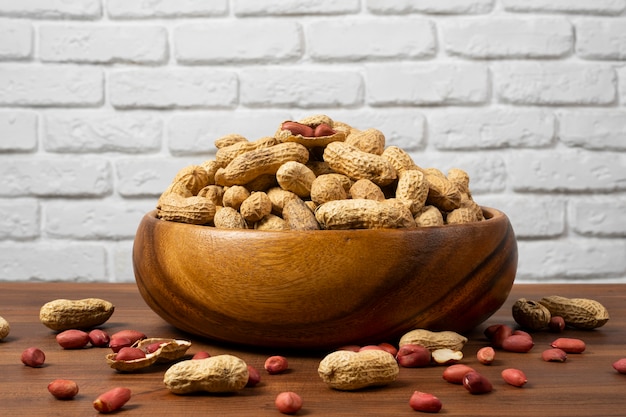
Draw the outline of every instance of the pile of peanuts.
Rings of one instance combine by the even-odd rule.
[[[484,220],[482,209],[472,198],[469,188],[469,174],[455,167],[445,174],[436,168],[423,168],[417,165],[407,152],[396,146],[386,146],[384,133],[374,128],[361,130],[323,115],[315,115],[300,120],[282,122],[274,135],[251,141],[238,134],[230,134],[217,139],[215,159],[181,169],[159,199],[157,205],[157,216],[165,220],[223,228],[269,230],[365,229],[372,228],[414,228],[473,222]]]

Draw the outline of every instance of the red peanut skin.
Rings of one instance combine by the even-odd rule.
[[[359,348],[358,351],[371,350],[386,350],[381,347],[382,346],[376,345],[366,345]]]
[[[478,350],[476,355],[477,359],[481,364],[486,365],[491,365],[493,362],[495,358],[495,351],[492,347],[488,346],[487,347],[483,347]]]
[[[270,374],[278,374],[283,372],[288,369],[288,362],[285,357],[276,355],[271,357],[267,358],[264,364],[264,369]]]
[[[294,135],[300,135],[304,137],[314,137],[315,133],[314,129],[307,125],[302,124],[297,122],[289,121],[285,121],[281,126],[281,130],[288,130]]]
[[[397,356],[398,350],[396,347],[389,343],[381,343],[377,345],[381,348],[381,349],[386,351],[393,355],[395,358],[396,354]]]
[[[43,366],[46,358],[44,353],[41,349],[34,347],[29,347],[22,352],[21,356],[21,360],[24,365],[31,367],[37,368]]]
[[[107,347],[110,341],[110,337],[106,331],[99,329],[93,329],[88,334],[89,342],[92,346],[97,347]]]
[[[439,398],[431,394],[418,391],[415,391],[410,398],[409,403],[410,407],[415,411],[432,413],[438,413],[442,407],[442,403]]]
[[[126,347],[130,347],[133,343],[129,338],[125,337],[115,336],[111,336],[110,343],[109,341],[109,346],[114,353],[118,353],[122,348]]]
[[[548,325],[548,328],[550,332],[557,333],[561,333],[565,328],[565,322],[562,316],[552,316]]]
[[[612,364],[613,368],[619,373],[622,374],[626,374],[626,358],[623,358],[616,361]]]
[[[261,380],[261,375],[258,370],[254,367],[250,365],[247,365],[248,372],[249,376],[248,381],[246,385],[246,387],[253,387],[257,385]]]
[[[467,365],[461,364],[456,364],[448,366],[444,371],[442,375],[443,379],[450,383],[457,384],[463,384],[463,379],[466,374],[470,372],[475,371],[475,369]]]
[[[523,335],[512,335],[503,340],[502,345],[502,349],[510,352],[525,353],[531,350],[534,345],[533,339]]]
[[[328,124],[322,123],[316,127],[314,131],[314,136],[317,137],[330,136],[336,133],[335,132]]]
[[[501,375],[503,379],[507,384],[517,387],[521,387],[527,383],[527,379],[525,374],[521,370],[513,368],[508,368],[501,371]]]
[[[488,393],[492,391],[493,387],[490,381],[485,377],[479,373],[475,371],[471,371],[466,374],[463,378],[463,385],[470,393],[475,395]]]
[[[586,349],[586,345],[584,341],[580,339],[572,338],[558,338],[551,343],[551,347],[555,348],[559,348],[567,353],[582,353]]]
[[[542,359],[547,362],[565,362],[567,358],[567,353],[561,349],[557,348],[551,348],[543,351],[542,354]]]
[[[407,344],[400,347],[396,356],[396,360],[401,367],[412,368],[425,367],[431,365],[432,356],[430,351],[423,346],[414,344]]]
[[[286,391],[288,392],[282,392],[278,394],[275,400],[275,405],[280,412],[284,414],[294,414],[298,412],[302,407],[303,403],[302,399],[299,395],[294,392]]]
[[[116,387],[100,395],[93,403],[94,408],[101,413],[108,413],[116,411],[123,407],[124,404],[130,400],[131,396],[131,390],[127,388],[121,387]]]
[[[71,329],[62,332],[56,335],[56,341],[62,348],[67,349],[79,349],[85,347],[89,342],[89,334],[83,331],[75,329]]]
[[[493,324],[485,328],[485,329],[483,333],[488,340],[491,342],[496,332],[503,324]]]
[[[502,348],[503,343],[506,339],[512,335],[513,329],[509,326],[503,324],[496,329],[491,339],[491,343],[494,348]]]
[[[115,356],[115,360],[122,361],[128,361],[145,358],[146,356],[145,352],[138,348],[128,347],[122,347],[119,351]]]
[[[78,394],[79,390],[78,386],[75,382],[71,380],[61,379],[56,379],[49,383],[47,388],[50,393],[56,398],[60,400],[68,400],[74,398]]]
[[[193,355],[192,359],[196,360],[201,359],[205,359],[210,357],[211,356],[208,352],[204,351],[200,351]]]
[[[533,339],[532,338],[531,334],[525,331],[517,329],[513,331],[512,335],[518,335],[527,337],[531,339]]]
[[[139,331],[130,329],[125,329],[127,330],[122,330],[115,333],[111,335],[111,339],[116,338],[127,338],[131,343],[132,344],[147,337],[145,334]]]

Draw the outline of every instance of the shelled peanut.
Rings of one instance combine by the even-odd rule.
[[[273,135],[251,141],[236,133],[215,139],[216,152],[215,159],[182,168],[159,198],[157,205],[157,216],[164,220],[225,228],[247,228],[261,230],[295,230],[428,227],[479,221],[484,220],[482,210],[472,198],[469,188],[469,175],[456,167],[445,174],[437,169],[419,167],[407,152],[396,146],[386,146],[384,133],[374,128],[361,130],[324,115],[315,115],[296,121],[284,121]]]

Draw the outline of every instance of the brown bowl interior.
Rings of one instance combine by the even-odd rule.
[[[184,331],[217,340],[255,346],[306,348],[329,348],[352,343],[360,344],[392,341],[406,331],[417,328],[466,332],[486,320],[505,302],[513,283],[517,266],[517,247],[514,233],[506,214],[494,209],[482,208],[487,220],[475,223],[408,230],[280,231],[226,230],[157,220],[154,211],[146,214],[139,225],[133,248],[133,263],[137,285],[146,303],[167,322]]]

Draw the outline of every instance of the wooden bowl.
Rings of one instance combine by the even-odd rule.
[[[416,328],[467,332],[486,320],[504,303],[513,285],[517,266],[517,246],[514,232],[505,214],[492,208],[483,208],[486,221],[465,224],[407,230],[391,229],[359,230],[283,231],[228,230],[158,220],[153,211],[145,215],[138,228],[133,247],[133,265],[139,291],[150,308],[172,325],[188,333],[221,341],[254,346],[315,349],[336,347],[348,344],[395,343],[402,334]]]

